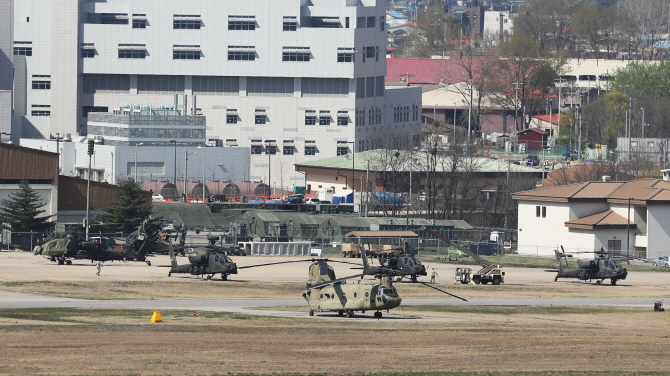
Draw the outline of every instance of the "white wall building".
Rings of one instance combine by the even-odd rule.
[[[602,249],[619,251],[630,256],[652,258],[667,255],[667,245],[670,241],[670,182],[656,179],[642,179],[628,182],[589,182],[514,193],[513,198],[518,201],[518,253],[523,254],[554,256],[554,250],[563,246],[566,252],[592,252]],[[594,254],[582,253],[574,257],[591,258]],[[665,179],[669,175],[666,170]]]
[[[91,177],[92,181],[107,182],[115,185],[119,178],[131,177],[135,179],[135,158],[137,158],[137,180],[141,182],[147,180],[167,180],[173,182],[176,174],[177,181],[182,181],[186,170],[186,152],[188,152],[188,173],[189,181],[203,181],[203,174],[206,181],[225,181],[240,182],[249,180],[249,166],[250,154],[248,148],[231,147],[161,146],[142,147],[96,144],[94,148]],[[87,138],[79,136],[65,142],[59,141],[58,146],[61,174],[86,178],[88,169]],[[55,140],[21,139],[22,146],[56,153],[57,144]]]
[[[250,0],[244,1],[178,0],[112,0],[103,2],[91,0],[25,0],[14,3],[13,47],[15,72],[14,126],[21,129],[20,138],[49,138],[59,134],[86,134],[88,112],[109,112],[126,104],[174,105],[187,116],[193,110],[207,117],[206,139],[221,145],[238,145],[251,151],[251,180],[267,180],[271,168],[272,184],[278,184],[280,175],[298,185],[304,177],[292,168],[295,163],[349,152],[354,145],[362,150],[382,138],[391,138],[404,142],[418,142],[420,118],[412,116],[397,116],[421,108],[420,88],[384,90],[386,31],[385,0]],[[267,152],[273,154],[268,163]]]
[[[484,11],[484,17],[483,34],[485,39],[496,40],[512,35],[513,23],[508,11]]]

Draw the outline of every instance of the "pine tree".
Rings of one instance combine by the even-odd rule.
[[[132,232],[151,212],[151,200],[140,192],[142,192],[140,185],[131,178],[124,178],[119,180],[118,186],[119,188],[116,193],[116,201],[104,210],[110,214],[105,217],[105,223],[124,232]]]
[[[0,205],[0,227],[13,232],[44,231],[53,225],[50,221],[52,215],[46,216],[41,215],[47,211],[40,208],[45,205],[35,190],[32,189],[26,180],[21,180],[18,192],[10,192],[10,198],[6,200],[3,199]]]

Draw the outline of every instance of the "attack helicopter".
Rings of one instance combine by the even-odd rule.
[[[92,261],[142,261],[147,263],[147,265],[151,265],[150,261],[146,259],[147,255],[155,252],[162,242],[160,235],[161,228],[157,221],[153,219],[147,219],[142,224],[137,231],[137,236],[128,240],[127,245],[118,245],[111,247],[104,242],[104,239],[99,238],[95,241],[80,241],[78,234],[74,233],[67,234],[65,238],[51,240],[43,245],[38,253],[61,265],[65,264],[72,265],[72,259],[88,259]]]
[[[566,253],[561,245],[561,251],[555,250],[556,259],[558,264],[558,272],[555,278],[555,282],[560,278],[576,278],[580,280],[596,280],[596,284],[600,284],[606,279],[610,279],[612,285],[616,285],[617,281],[626,279],[627,273],[627,269],[621,266],[619,262],[607,258],[607,253],[602,247],[596,254],[593,260],[577,260],[578,269],[566,269],[568,266],[567,258],[573,256]],[[562,259],[565,259],[565,268],[563,265]]]
[[[237,265],[227,255],[230,251],[221,247],[215,246],[220,237],[211,235],[207,237],[209,242],[204,253],[189,255],[189,264],[179,265],[176,260],[174,247],[169,247],[169,251],[171,262],[171,267],[167,277],[169,277],[174,273],[179,273],[197,275],[207,275],[207,279],[211,280],[215,274],[221,273],[222,280],[226,281],[229,274],[237,274]]]
[[[402,278],[409,277],[412,282],[417,282],[417,276],[427,276],[426,267],[418,260],[413,256],[414,252],[409,252],[406,240],[400,252],[396,252],[396,254],[391,256],[386,256],[379,259],[380,266],[370,266],[367,257],[362,257],[363,265],[363,275],[373,275],[383,274],[397,277],[397,282],[401,282]],[[361,253],[368,253],[366,251]]]

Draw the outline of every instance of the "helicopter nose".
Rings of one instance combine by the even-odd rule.
[[[389,309],[397,307],[401,304],[402,299],[398,297],[396,297],[382,296],[382,301],[387,309]]]

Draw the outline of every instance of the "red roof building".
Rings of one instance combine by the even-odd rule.
[[[542,130],[534,128],[529,128],[524,130],[517,133],[518,145],[526,144],[526,150],[531,151],[538,151],[543,150],[544,146],[546,146],[549,136],[549,132]]]

